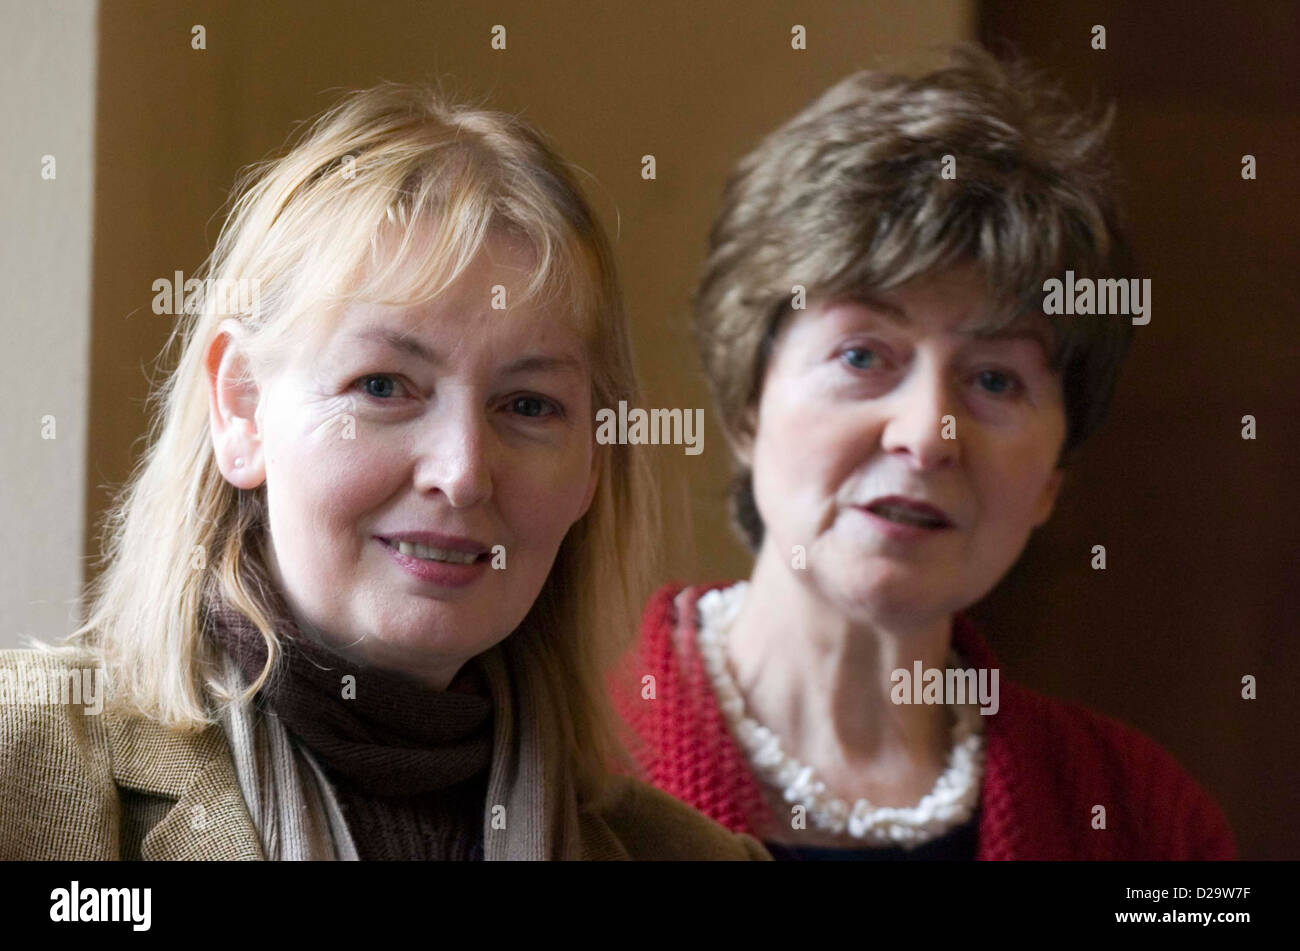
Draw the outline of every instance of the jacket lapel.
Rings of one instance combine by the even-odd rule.
[[[146,833],[139,858],[148,861],[219,860],[264,860],[265,856],[238,785],[224,733],[217,724],[195,734],[169,730],[144,717],[106,715],[114,779],[118,786],[175,800],[173,807]],[[579,812],[580,855],[583,860],[626,861],[631,857],[609,825],[593,809]]]
[[[259,860],[265,858],[257,834],[240,791],[223,730],[216,724],[194,734],[171,730],[143,716],[106,716],[114,779],[118,786],[175,800],[175,804],[149,831],[143,841],[140,857],[145,860]]]
[[[579,814],[579,821],[581,841],[579,855],[580,861],[631,861],[630,854],[606,821],[593,810],[587,809]]]

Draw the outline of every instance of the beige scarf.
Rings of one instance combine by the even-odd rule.
[[[558,714],[552,692],[522,665],[512,664],[505,642],[477,657],[494,701],[494,743],[484,810],[484,853],[488,861],[515,860],[581,859],[583,855],[576,796],[561,767],[564,758],[558,744],[556,727]],[[273,716],[266,715],[248,703],[230,705],[223,721],[240,787],[267,860],[358,860],[358,855],[333,787],[309,751]],[[234,661],[226,655],[224,673],[227,687],[242,692],[248,685]]]

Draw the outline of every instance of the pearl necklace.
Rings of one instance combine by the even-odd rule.
[[[726,665],[726,640],[749,584],[743,580],[727,588],[706,592],[696,602],[699,619],[697,642],[720,706],[755,771],[771,785],[782,791],[785,802],[802,805],[819,829],[836,834],[845,833],[875,845],[911,848],[939,837],[969,820],[979,799],[984,757],[981,716],[974,704],[955,705],[951,752],[947,767],[932,790],[915,807],[874,807],[865,799],[858,799],[851,808],[844,800],[831,797],[811,769],[783,752],[777,735],[746,714],[744,700]],[[961,666],[955,653],[949,653],[948,664],[953,667]]]

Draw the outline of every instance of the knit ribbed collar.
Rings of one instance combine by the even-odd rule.
[[[1071,855],[1070,844],[1075,841],[1059,819],[1050,792],[1059,780],[1035,742],[1035,717],[1051,716],[1049,705],[1004,677],[1000,661],[965,613],[953,617],[952,645],[966,666],[999,670],[1001,710],[985,727],[985,768],[981,790],[977,860],[1018,859]],[[691,788],[681,790],[656,783],[721,822],[734,832],[755,833],[755,823],[771,823],[773,818],[758,781],[730,731],[707,678],[697,643],[698,617],[696,607],[699,597],[711,590],[731,588],[735,580],[681,587],[667,586],[653,603],[672,620],[648,622],[652,632],[658,622],[681,651],[691,687],[682,692],[687,711],[658,709],[655,714],[689,721],[696,733],[681,744],[692,756]]]
[[[384,796],[407,796],[450,787],[489,769],[492,755],[494,706],[488,686],[474,659],[467,663],[445,691],[438,691],[398,674],[363,665],[303,636],[282,599],[275,599],[272,621],[283,648],[275,673],[258,694],[257,705],[278,718],[328,767],[369,793]],[[208,605],[207,630],[214,643],[229,653],[250,683],[258,679],[268,655],[262,635],[245,615],[220,598]],[[350,674],[356,683],[343,681]]]

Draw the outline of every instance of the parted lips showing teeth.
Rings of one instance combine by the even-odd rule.
[[[933,506],[900,497],[890,497],[877,500],[866,506],[867,510],[880,517],[903,524],[929,528],[941,528],[950,527],[951,523],[944,513]]]
[[[402,554],[426,560],[456,563],[461,564],[472,564],[481,556],[474,553],[437,548],[417,543],[384,539],[385,543],[397,550]]]

